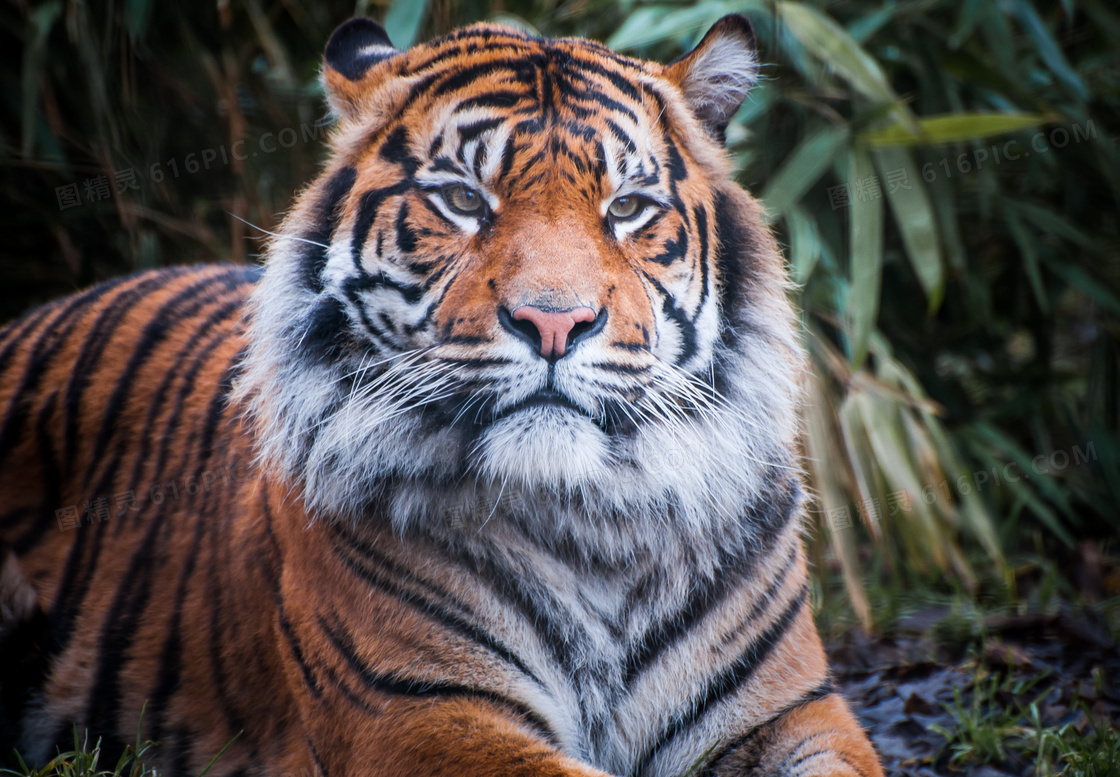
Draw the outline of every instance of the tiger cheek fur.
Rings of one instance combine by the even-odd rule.
[[[30,313],[0,332],[0,741],[42,761],[77,722],[114,751],[141,734],[161,741],[158,762],[167,775],[195,774],[239,731],[242,735],[212,770],[219,777],[337,777],[348,774],[546,777],[678,777],[682,775],[882,775],[872,747],[833,686],[808,604],[797,446],[801,351],[780,255],[756,202],[732,182],[721,138],[757,73],[750,25],[734,15],[718,22],[693,52],[666,66],[625,58],[587,40],[543,40],[501,26],[477,25],[402,52],[373,21],[352,19],[329,40],[322,79],[336,122],[327,170],[300,195],[270,246],[263,272],[227,267],[172,269],[115,280]]]

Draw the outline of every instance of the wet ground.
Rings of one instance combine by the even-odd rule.
[[[857,631],[829,649],[838,683],[875,741],[888,774],[909,777],[964,774],[979,777],[1054,775],[1067,768],[1066,774],[1120,775],[1120,649],[1091,614],[1076,614],[1068,609],[1056,614],[966,618],[943,610],[923,611],[901,622],[891,638],[869,638]],[[1087,768],[1070,752],[1093,751],[1099,762]]]

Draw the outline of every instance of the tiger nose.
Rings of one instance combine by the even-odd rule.
[[[531,339],[545,359],[552,360],[560,359],[578,337],[594,328],[602,314],[598,315],[590,307],[582,307],[561,311],[547,311],[533,306],[523,305],[514,310],[508,325],[518,333]]]

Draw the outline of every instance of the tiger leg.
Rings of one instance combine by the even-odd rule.
[[[492,777],[609,777],[606,773],[564,755],[541,734],[506,710],[500,702],[463,697],[423,698],[396,697],[387,701],[377,714],[340,726],[331,723],[313,728],[310,735],[323,762],[322,772],[333,777],[358,773],[366,777]],[[326,723],[326,717],[320,715],[316,722]]]
[[[883,772],[871,743],[839,695],[833,693],[794,708],[750,732],[729,755],[715,772],[715,777],[750,775],[772,777],[882,777]]]

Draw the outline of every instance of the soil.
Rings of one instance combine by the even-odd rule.
[[[1039,776],[1030,733],[1035,727],[1028,717],[1031,703],[1035,703],[1042,726],[1085,734],[1097,726],[1120,730],[1120,649],[1091,614],[1076,614],[1067,609],[1048,615],[998,615],[968,620],[944,610],[927,610],[902,621],[891,636],[873,638],[855,631],[829,649],[837,682],[876,744],[887,774],[908,777],[966,774],[975,777]],[[1005,727],[1004,758],[956,757],[952,745],[966,743],[968,738],[952,735],[960,728],[955,689],[965,714],[980,722]],[[1060,766],[1040,773],[1056,773]]]

